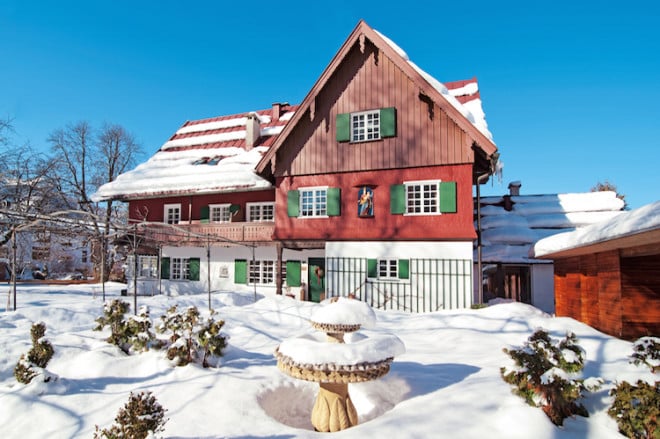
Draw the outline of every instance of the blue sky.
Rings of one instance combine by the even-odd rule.
[[[655,1],[499,1],[444,2],[438,1],[346,1],[320,2],[292,0],[287,2],[161,1],[50,1],[4,0],[0,5],[0,118],[12,117],[18,143],[28,142],[37,149],[47,150],[46,138],[54,130],[85,119],[99,128],[104,122],[120,124],[135,135],[148,155],[156,151],[184,121],[267,108],[274,102],[300,103],[360,19],[390,38],[408,53],[411,60],[442,82],[478,77],[488,125],[499,148],[504,166],[503,181],[493,180],[483,187],[482,194],[504,194],[510,181],[521,180],[523,194],[582,192],[605,180],[616,185],[632,209],[658,200],[660,178],[655,161],[660,143],[660,4]]]

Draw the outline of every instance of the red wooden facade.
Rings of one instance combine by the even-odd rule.
[[[395,170],[301,176],[294,179],[286,177],[278,179],[277,190],[275,239],[287,241],[298,240],[319,240],[321,248],[326,240],[391,240],[404,241],[463,240],[471,241],[476,238],[471,214],[472,210],[472,187],[470,183],[472,169],[470,165],[409,168]],[[395,215],[390,213],[390,185],[413,180],[432,180],[457,181],[457,211],[464,214],[451,213],[419,216]],[[341,188],[341,215],[337,217],[313,218],[290,218],[287,214],[287,191],[309,186],[328,186]],[[374,217],[359,217],[357,211],[358,202],[357,198],[358,190],[366,185],[373,189]]]
[[[598,252],[586,251],[581,255],[554,258],[556,312],[558,316],[572,317],[606,333],[626,339],[633,339],[647,335],[660,336],[660,254],[657,247],[642,255],[635,251],[615,249]]]
[[[433,241],[447,240],[468,241],[475,239],[473,220],[472,185],[478,175],[489,173],[491,161],[497,150],[494,144],[450,102],[451,96],[446,96],[419,71],[395,48],[364,22],[360,22],[305,99],[292,119],[258,165],[256,171],[265,177],[274,176],[277,190],[275,239],[286,241],[287,246],[297,247],[295,240],[317,240],[321,243],[328,240]],[[427,216],[391,215],[389,209],[389,185],[422,180],[452,181],[456,183],[457,209],[454,213]],[[396,132],[394,136],[366,142],[351,142],[338,140],[337,115],[393,107],[396,115]],[[337,187],[341,190],[341,216],[326,218],[292,218],[287,215],[287,194],[289,190],[315,186]],[[376,212],[373,218],[357,218],[357,189],[363,185],[373,185]]]

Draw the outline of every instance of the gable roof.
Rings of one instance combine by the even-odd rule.
[[[481,198],[481,221],[482,259],[483,263],[549,263],[550,261],[538,260],[530,251],[536,242],[549,236],[577,230],[615,218],[623,214],[624,202],[617,197],[615,191],[533,195],[518,195]]]
[[[393,61],[419,88],[421,93],[428,97],[442,110],[462,129],[466,132],[487,158],[498,151],[486,124],[477,87],[476,79],[453,83],[452,89],[453,93],[444,85],[410,61],[404,51],[386,37],[373,29],[361,20],[328,65],[305,98],[291,121],[274,142],[273,146],[263,157],[256,167],[257,173],[263,173],[299,120],[312,105],[316,97],[328,82],[347,56],[352,47],[358,43],[363,45],[365,38],[372,42],[382,53]],[[465,100],[462,104],[459,99]]]
[[[119,176],[115,180],[100,187],[92,197],[95,202],[113,199],[126,200],[168,196],[267,189],[273,187],[269,181],[255,174],[254,167],[272,144],[274,140],[290,120],[298,106],[276,104],[270,109],[185,122],[161,147],[151,158],[134,169]],[[259,122],[259,136],[250,150],[247,146],[246,141],[248,117],[256,117]]]

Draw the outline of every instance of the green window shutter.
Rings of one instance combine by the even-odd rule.
[[[203,223],[209,223],[210,213],[210,209],[208,205],[201,207],[200,216],[200,222]]]
[[[299,190],[289,190],[287,194],[287,212],[289,217],[298,217],[300,213],[299,212]]]
[[[440,182],[440,212],[445,213],[457,213],[456,186],[456,182],[452,181],[446,182]]]
[[[161,260],[161,269],[160,278],[163,279],[169,279],[170,277],[170,258],[168,257],[162,257]]]
[[[235,260],[234,271],[234,284],[247,284],[247,260]]]
[[[339,142],[346,142],[350,141],[350,113],[343,113],[336,116],[336,140]]]
[[[390,185],[390,210],[392,214],[404,214],[406,211],[406,189],[405,185],[402,184],[398,185]]]
[[[188,280],[197,281],[199,281],[200,277],[200,258],[191,258],[190,257],[189,262]]]
[[[411,262],[407,259],[402,259],[398,260],[398,275],[399,279],[409,279],[409,264]]]
[[[367,259],[367,277],[370,278],[377,278],[378,276],[378,261],[375,259]]]
[[[293,287],[297,287],[301,286],[301,261],[286,261],[286,285]]]
[[[341,192],[340,188],[327,188],[327,212],[328,216],[341,216]]]
[[[382,138],[391,137],[396,137],[396,109],[392,107],[380,109],[380,134]]]

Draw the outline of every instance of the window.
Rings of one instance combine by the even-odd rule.
[[[438,186],[439,182],[421,182],[417,183],[410,183],[406,184],[406,204],[407,206],[406,213],[411,214],[425,214],[438,213],[439,195]]]
[[[370,111],[351,114],[351,142],[360,142],[380,139],[380,114],[379,109],[375,111]]]
[[[437,181],[417,181],[396,185],[390,186],[390,206],[392,214],[425,215],[434,215],[442,213],[457,213],[456,188],[456,182],[442,182]]]
[[[248,281],[249,284],[274,284],[275,265],[275,261],[269,260],[255,260],[257,261],[248,260],[248,270],[249,274]]]
[[[181,258],[163,257],[161,260],[161,279],[182,280],[189,280],[198,281],[200,278],[200,258]]]
[[[87,263],[88,261],[88,253],[87,249],[82,249],[81,252],[81,263]]]
[[[158,256],[140,255],[138,257],[138,277],[141,278],[152,279],[156,279],[158,275]]]
[[[348,113],[338,114],[336,120],[336,133],[337,141],[355,143],[373,141],[396,136],[396,109],[393,107]]]
[[[231,215],[230,208],[230,204],[218,204],[216,205],[209,205],[210,215],[210,221],[216,223],[230,222]]]
[[[164,207],[164,222],[168,224],[178,224],[181,218],[181,204],[166,204]]]
[[[327,216],[327,188],[311,188],[300,190],[300,216],[305,217],[316,217]]]
[[[253,222],[266,221],[274,221],[274,202],[266,202],[264,203],[247,203],[247,208],[248,214],[247,221]]]
[[[367,259],[367,277],[372,279],[389,280],[409,279],[410,267],[410,259],[381,258],[383,259]]]
[[[398,265],[396,259],[379,259],[378,262],[378,277],[382,279],[398,279],[398,271],[397,269]]]

